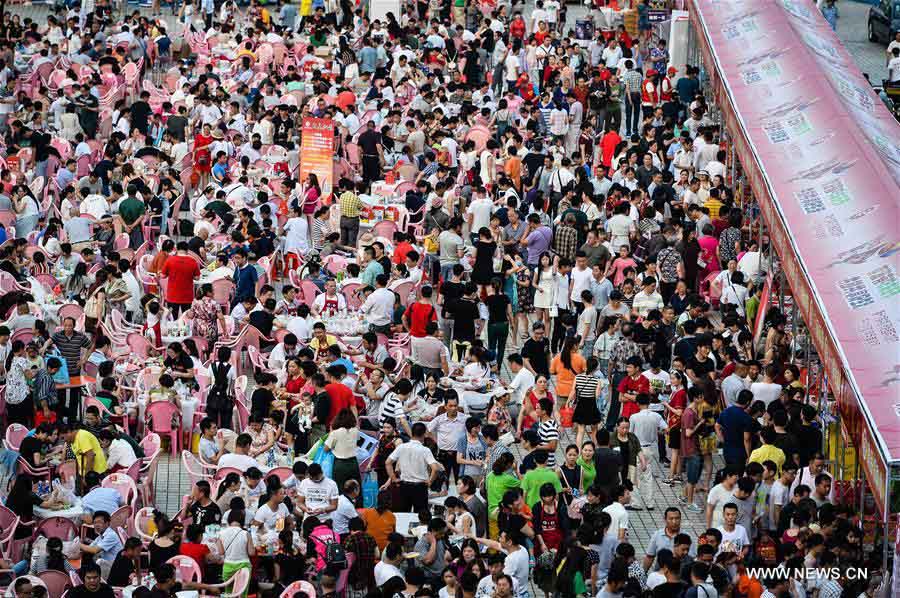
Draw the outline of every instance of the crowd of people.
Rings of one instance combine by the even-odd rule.
[[[10,483],[3,505],[19,520],[3,551],[10,596],[61,598],[40,576],[45,570],[72,574],[68,598],[167,597],[184,590],[231,595],[516,598],[543,593],[563,598],[872,597],[883,591],[880,554],[867,551],[860,521],[827,469],[818,401],[792,357],[791,323],[776,307],[760,313],[769,261],[753,200],[736,196],[729,152],[702,87],[699,65],[675,64],[650,23],[651,0],[590,3],[595,32],[578,40],[564,2],[407,2],[378,20],[350,2],[212,1],[130,12],[114,2],[54,3],[46,19],[24,17],[8,6],[0,24],[0,106],[4,164],[0,177],[0,289],[0,371],[8,432],[0,471]],[[310,116],[334,123],[334,185],[313,173],[300,176],[302,124]],[[50,533],[40,520],[75,509],[70,538]],[[645,538],[628,520],[641,510],[661,527]],[[402,215],[374,223],[371,206],[388,202]],[[190,494],[182,499],[173,472],[191,475]],[[134,483],[124,491],[111,482],[125,473]],[[671,487],[678,504],[659,498],[662,487]]]

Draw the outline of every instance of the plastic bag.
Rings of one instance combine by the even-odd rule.
[[[362,485],[363,502],[364,508],[374,508],[377,504],[377,500],[379,489],[379,487],[375,473],[370,471],[366,475]]]
[[[64,483],[59,479],[53,479],[52,486],[51,497],[59,498],[71,505],[75,504],[77,501],[77,497],[74,490],[74,479],[72,479],[66,483]]]
[[[61,361],[61,368],[52,376],[54,381],[59,384],[70,384],[70,378],[66,360],[62,356],[58,349],[54,348],[53,350],[46,353],[47,356],[55,357]]]
[[[312,461],[321,465],[323,473],[326,477],[331,478],[333,474],[334,458],[335,460],[333,451],[327,450],[320,448],[317,455]]]
[[[324,443],[324,438],[319,438],[313,445],[310,449],[306,454],[306,458],[315,463]]]

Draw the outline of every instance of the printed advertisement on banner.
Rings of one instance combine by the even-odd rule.
[[[334,133],[335,127],[332,119],[303,118],[302,131],[300,170],[299,174],[301,182],[305,181],[310,173],[315,174],[320,185],[323,199],[329,197],[333,188],[333,179]]]
[[[879,516],[884,513],[885,487],[887,479],[887,471],[871,431],[868,426],[862,425],[862,440],[859,453],[860,461],[865,470],[867,484],[877,505]]]

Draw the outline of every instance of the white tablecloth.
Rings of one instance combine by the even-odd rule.
[[[410,527],[416,527],[419,523],[418,513],[410,513],[394,512],[396,523],[396,532],[408,537],[412,537],[410,531]]]
[[[82,505],[81,499],[76,497],[74,504],[67,509],[61,510],[55,510],[47,509],[35,506],[33,510],[35,519],[46,519],[52,517],[62,517],[80,523],[82,516],[85,512]]]

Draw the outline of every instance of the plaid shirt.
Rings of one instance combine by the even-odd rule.
[[[643,352],[638,344],[629,338],[623,338],[619,339],[610,351],[609,368],[611,372],[624,372],[627,360],[633,357],[638,357],[643,360],[644,358]]]
[[[511,453],[510,449],[506,446],[499,442],[496,442],[487,452],[487,462],[486,471],[490,473],[493,469],[493,465],[500,456],[507,453]]]
[[[340,208],[342,217],[355,218],[359,217],[360,211],[362,207],[362,203],[358,195],[350,191],[347,191],[340,195],[339,200]]]
[[[577,247],[577,231],[572,227],[566,225],[562,225],[557,228],[553,244],[553,249],[560,257],[564,257],[570,260],[574,260]]]
[[[355,553],[356,559],[350,571],[348,581],[356,589],[375,589],[374,570],[376,563],[377,544],[372,536],[365,532],[351,532],[342,542],[345,551]]]
[[[641,86],[643,79],[641,73],[633,69],[622,75],[621,79],[625,86],[627,93],[641,93]]]
[[[841,598],[843,592],[842,587],[839,583],[833,580],[824,580],[819,587],[818,598]]]

